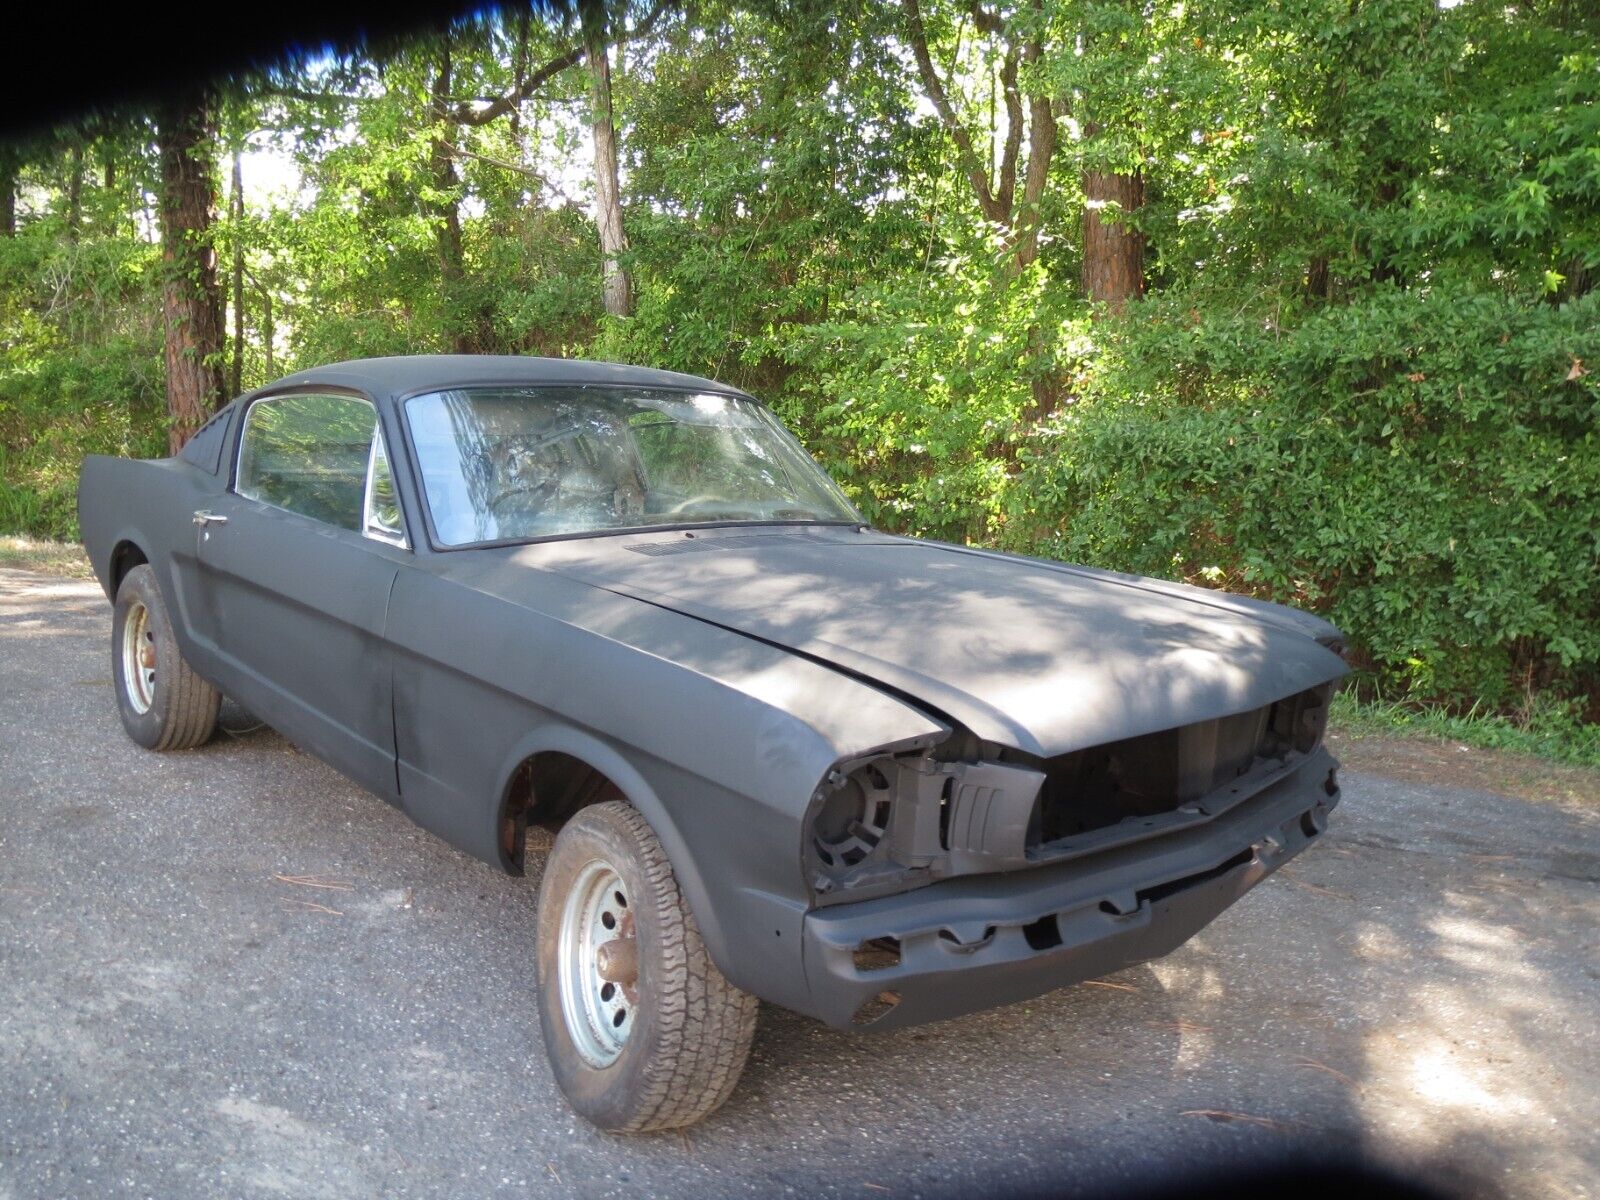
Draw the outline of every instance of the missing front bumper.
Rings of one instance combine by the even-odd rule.
[[[1296,771],[1207,824],[1079,859],[1017,872],[952,878],[910,893],[815,910],[806,917],[804,957],[813,1015],[835,1027],[886,1029],[943,1019],[1028,998],[1165,955],[1176,949],[1262,879],[1318,838],[1339,798],[1333,757],[1319,748]]]

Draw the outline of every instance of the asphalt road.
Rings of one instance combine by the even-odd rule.
[[[0,1198],[79,1195],[230,1196],[937,1196],[1048,1188],[1100,1193],[1166,1170],[1192,1172],[1287,1156],[1357,1154],[1481,1195],[1590,1197],[1600,1176],[1600,888],[1600,810],[1349,773],[1331,836],[1169,959],[1024,1005],[896,1034],[850,1037],[767,1007],[745,1079],[727,1108],[684,1136],[612,1138],[577,1122],[552,1084],[532,1007],[533,886],[461,856],[267,730],[222,735],[195,753],[156,756],[122,735],[109,685],[109,609],[95,587],[0,570]]]

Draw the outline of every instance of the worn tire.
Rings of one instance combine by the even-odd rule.
[[[115,600],[112,634],[112,668],[119,712],[128,736],[147,749],[161,751],[189,749],[201,745],[213,735],[222,697],[215,687],[193,672],[181,655],[153,569],[145,563],[131,569],[120,583]],[[147,686],[130,678],[125,643],[132,621],[139,641],[148,643],[154,653],[154,681]],[[148,700],[142,711],[136,695]]]
[[[557,1082],[575,1111],[599,1128],[616,1132],[643,1132],[688,1126],[720,1107],[734,1090],[748,1056],[756,1024],[757,998],[732,986],[712,962],[659,841],[641,814],[625,802],[608,802],[584,808],[560,831],[547,862],[539,896],[537,939],[538,1004],[545,1043]],[[577,1049],[563,1009],[559,960],[564,909],[584,868],[597,860],[607,863],[622,881],[633,915],[638,967],[637,999],[631,1028],[616,1060],[603,1067],[592,1066]]]

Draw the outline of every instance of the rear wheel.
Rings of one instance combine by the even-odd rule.
[[[128,735],[141,746],[158,751],[189,749],[205,743],[215,730],[221,699],[219,691],[192,671],[181,655],[152,567],[143,563],[130,570],[119,585],[115,601],[112,638],[113,673],[120,716]]]
[[[556,1079],[573,1108],[599,1128],[620,1132],[642,1132],[690,1125],[719,1107],[733,1091],[747,1058],[755,1027],[757,999],[730,984],[712,962],[660,844],[642,815],[627,803],[609,802],[582,809],[560,832],[548,859],[539,898],[537,956],[541,1026]]]

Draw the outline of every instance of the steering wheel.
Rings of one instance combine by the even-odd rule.
[[[689,515],[709,507],[727,507],[728,502],[722,498],[711,495],[701,495],[682,500],[664,511],[664,515]]]
[[[510,501],[525,497],[538,497],[538,508],[544,508],[557,489],[551,480],[542,480],[535,483],[520,483],[500,490],[486,502],[486,507],[490,513],[499,516],[503,505]]]

